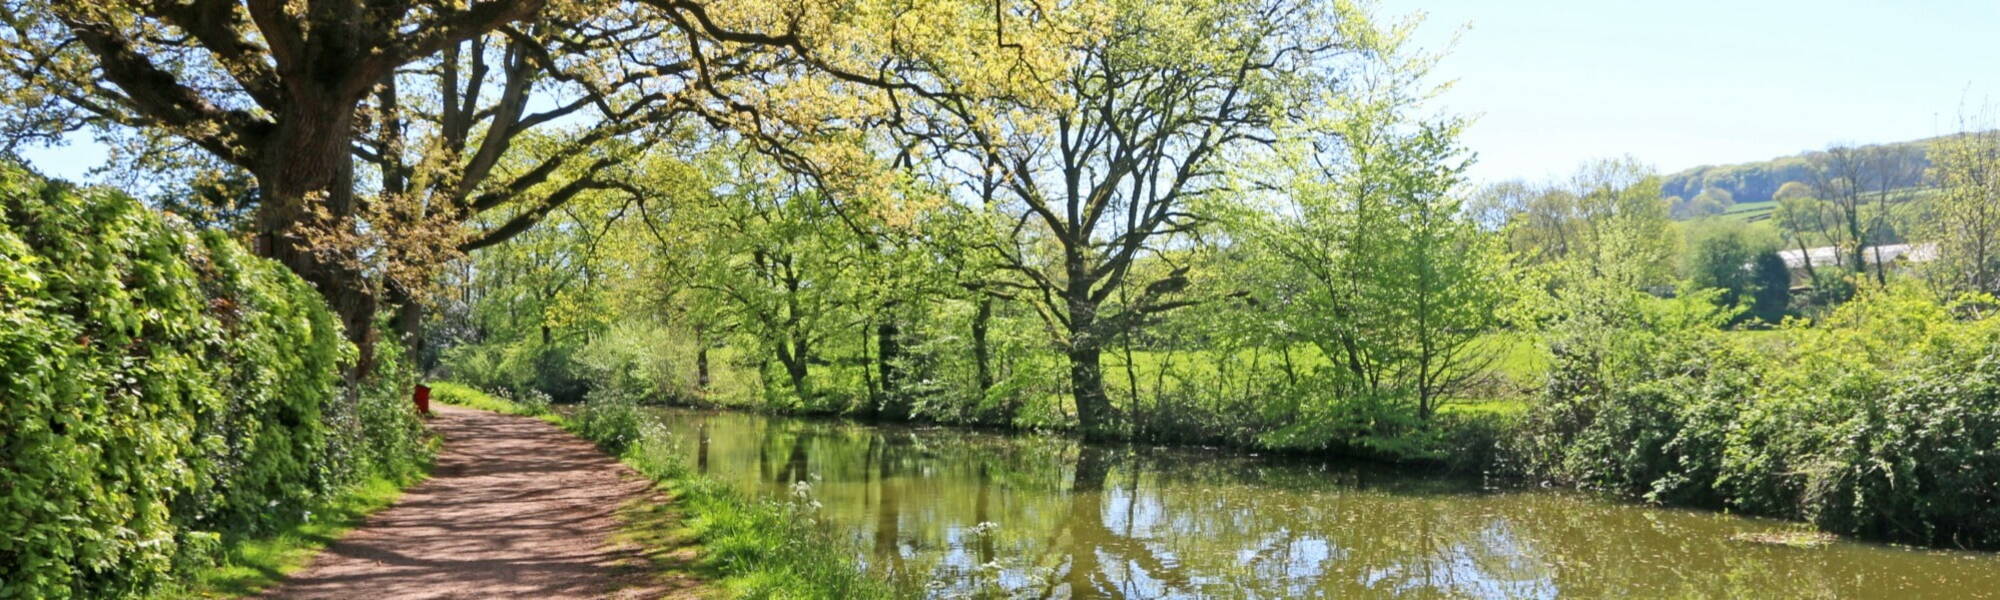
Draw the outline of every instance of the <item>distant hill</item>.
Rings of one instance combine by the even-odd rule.
[[[1664,176],[1662,195],[1691,199],[1706,189],[1717,188],[1728,191],[1737,205],[1770,201],[1779,187],[1790,181],[1812,183],[1811,165],[1814,158],[1825,152],[1814,151],[1757,162],[1696,167]],[[1901,154],[1914,168],[1901,169],[1897,176],[1901,181],[1894,187],[1909,187],[1922,183],[1922,174],[1930,165],[1925,155],[1930,144],[1936,137],[1904,142],[1859,146],[1863,150],[1881,150]]]

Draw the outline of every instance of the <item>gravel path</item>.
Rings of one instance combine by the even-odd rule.
[[[310,565],[264,595],[268,598],[324,599],[565,598],[645,598],[697,596],[696,582],[683,577],[656,577],[641,549],[611,540],[618,527],[617,508],[632,499],[647,495],[650,486],[643,478],[581,440],[539,420],[442,405],[429,423],[445,442],[430,479],[408,490],[397,504],[378,513],[324,551]]]

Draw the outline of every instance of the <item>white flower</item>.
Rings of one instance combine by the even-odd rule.
[[[983,536],[990,535],[999,529],[1000,525],[996,523],[988,521],[984,521],[977,524],[972,528],[971,532],[977,536]]]

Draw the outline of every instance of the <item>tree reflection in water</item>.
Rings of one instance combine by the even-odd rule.
[[[1084,446],[1062,438],[1001,436],[937,428],[886,427],[675,410],[661,412],[670,429],[699,443],[681,445],[709,474],[746,490],[782,496],[796,481],[809,481],[824,520],[850,535],[871,569],[924,584],[937,596],[1096,598],[1290,597],[1531,598],[1578,597],[1993,597],[2000,592],[2000,559],[1986,554],[1924,552],[1850,543],[1808,549],[1735,542],[1732,534],[1782,530],[1792,526],[1701,512],[1653,509],[1549,491],[1485,492],[1469,481],[1399,473],[1376,467],[1251,458],[1232,451],[1169,450]]]

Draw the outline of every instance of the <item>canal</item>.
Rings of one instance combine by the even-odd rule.
[[[1811,538],[1796,524],[1699,511],[1650,508],[1552,489],[1489,489],[1477,480],[1409,474],[1378,466],[1266,457],[1235,450],[1094,446],[1056,437],[1002,435],[934,427],[880,426],[665,408],[657,412],[691,465],[746,492],[804,505],[851,539],[868,568],[918,583],[934,597],[1123,598],[1608,598],[2000,598],[2000,555],[1916,549]]]

